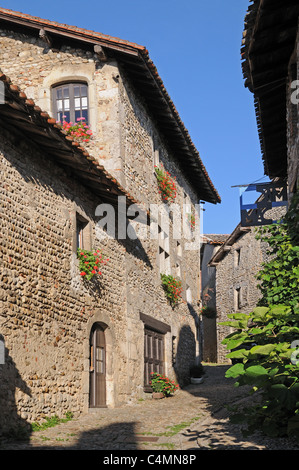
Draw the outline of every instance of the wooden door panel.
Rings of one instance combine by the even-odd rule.
[[[144,345],[144,387],[145,391],[151,391],[150,382],[150,377],[152,372],[156,372],[162,374],[164,373],[164,335],[148,328],[145,328]]]
[[[106,406],[106,355],[105,334],[103,329],[98,325],[97,325],[92,333],[91,340],[91,352],[90,383],[90,407],[99,407]]]

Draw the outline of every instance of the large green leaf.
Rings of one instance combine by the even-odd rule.
[[[244,349],[238,349],[236,350],[231,352],[225,357],[232,359],[244,359],[246,358],[248,354],[248,350]]]
[[[223,326],[228,326],[237,329],[242,329],[240,330],[247,328],[248,322],[247,318],[246,320],[227,321],[226,321],[218,323]]]
[[[272,307],[271,308],[269,312],[269,313],[274,316],[281,316],[289,314],[291,311],[292,310],[290,306],[281,305],[277,305]]]
[[[228,350],[232,350],[238,347],[244,343],[244,340],[242,339],[233,339],[226,343],[226,345]]]
[[[254,365],[252,366],[248,366],[250,367],[246,368],[246,373],[257,376],[263,375],[267,375],[268,374],[267,369],[260,365]]]
[[[242,363],[238,363],[234,365],[227,370],[225,376],[228,378],[236,378],[244,374],[244,364]]]
[[[260,388],[265,387],[265,386],[271,378],[267,371],[263,366],[258,365],[254,365],[245,368],[244,373],[242,376],[243,380],[244,383],[248,384],[253,385],[258,388]]]
[[[246,331],[241,331],[243,332],[236,331],[238,332],[234,332],[225,337],[222,341],[222,344],[227,344],[229,341],[234,340],[240,340],[245,341],[248,337],[248,335]]]
[[[269,311],[269,307],[256,307],[253,311],[253,315],[256,317],[265,317],[265,316],[268,312]]]
[[[228,316],[226,317],[234,319],[237,320],[247,320],[249,319],[249,315],[247,314],[242,313],[238,312],[236,313],[226,315]]]
[[[263,355],[269,355],[272,351],[276,349],[276,344],[268,344],[264,345],[259,345],[255,346],[250,349],[250,355],[256,355],[254,354]]]

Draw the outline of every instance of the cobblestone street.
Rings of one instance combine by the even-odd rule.
[[[294,441],[286,439],[270,439],[257,434],[246,440],[242,437],[240,427],[229,423],[228,412],[225,405],[246,400],[246,388],[234,388],[233,382],[223,377],[228,366],[212,365],[206,365],[205,381],[199,385],[190,385],[183,390],[179,390],[173,397],[157,400],[149,398],[132,405],[128,405],[112,409],[101,409],[84,416],[42,431],[33,432],[27,441],[2,441],[0,449],[7,450],[36,449],[54,450],[58,449],[75,450],[208,450],[214,449],[219,450],[243,449],[258,450],[299,450],[299,446]]]

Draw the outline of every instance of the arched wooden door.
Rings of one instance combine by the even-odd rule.
[[[91,332],[90,343],[90,402],[89,406],[92,408],[102,407],[106,407],[106,351],[105,332],[101,325],[95,324]]]

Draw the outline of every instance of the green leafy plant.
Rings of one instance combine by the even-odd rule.
[[[248,424],[248,431],[252,432],[258,427],[271,436],[290,435],[299,434],[299,362],[292,359],[295,349],[291,346],[295,336],[299,337],[299,307],[276,305],[269,307],[257,307],[250,314],[236,313],[228,316],[231,320],[220,323],[236,330],[225,338],[223,342],[230,351],[227,358],[240,360],[225,372],[227,377],[236,379],[236,386],[248,385],[252,386],[252,392],[260,392],[262,399],[260,404],[256,406],[248,413],[242,413],[242,417]]]
[[[261,240],[268,243],[269,249],[267,251],[271,258],[269,262],[263,264],[262,270],[258,273],[257,278],[260,282],[258,285],[262,295],[258,305],[287,304],[296,306],[299,301],[299,246],[293,244],[286,222],[263,227],[257,236]]]
[[[153,392],[162,392],[165,396],[169,396],[175,392],[178,388],[178,385],[174,382],[176,381],[172,381],[164,375],[156,372],[152,372],[151,375],[150,385],[151,385]]]
[[[79,265],[80,275],[86,279],[90,280],[96,275],[102,275],[101,269],[101,265],[106,264],[109,259],[104,259],[103,255],[100,250],[92,251],[82,249],[78,248],[77,252],[77,256],[79,260]]]
[[[222,341],[230,351],[227,357],[236,362],[227,372],[226,376],[236,379],[236,386],[248,385],[252,386],[252,393],[259,392],[261,400],[256,405],[243,410],[241,415],[234,415],[234,419],[246,421],[248,425],[248,433],[260,428],[266,434],[273,436],[279,436],[286,435],[299,437],[299,362],[296,349],[293,345],[299,344],[299,288],[298,281],[299,277],[298,262],[299,257],[298,234],[298,193],[293,198],[283,223],[265,227],[260,232],[259,238],[269,244],[270,261],[264,264],[257,277],[262,296],[258,306],[250,314],[238,313],[228,315],[230,320],[220,323],[235,330]]]
[[[176,185],[174,180],[170,175],[170,173],[165,170],[163,164],[160,164],[160,166],[155,166],[155,172],[157,179],[159,190],[159,192],[162,196],[163,201],[172,202],[175,200],[176,196]]]
[[[192,212],[193,213],[188,213],[187,215],[188,219],[188,223],[189,223],[191,231],[192,230],[194,230],[196,225],[196,215]]]
[[[161,276],[162,286],[165,292],[167,298],[172,306],[176,305],[181,298],[182,290],[182,285],[180,280],[175,278],[171,275],[161,274]]]

